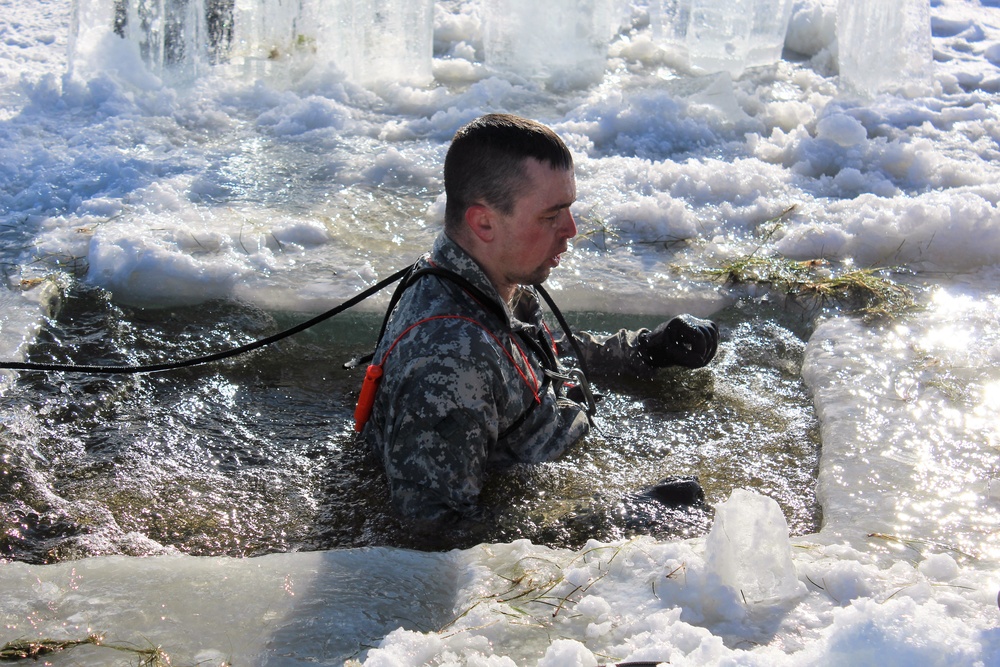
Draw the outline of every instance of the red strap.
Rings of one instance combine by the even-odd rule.
[[[542,326],[547,334],[550,341],[552,350],[555,356],[559,357],[559,351],[553,335],[546,322],[542,321]]]
[[[421,324],[434,320],[451,319],[457,319],[465,321],[480,327],[493,339],[508,358],[533,396],[536,403],[541,403],[541,399],[538,393],[539,382],[524,352],[516,342],[512,340],[531,375],[531,381],[517,363],[513,356],[496,335],[481,323],[469,317],[454,315],[439,315],[422,319],[407,327],[393,342],[384,354],[379,364],[373,364],[368,366],[355,412],[355,431],[360,432],[369,419],[386,360],[395,347],[408,333]]]

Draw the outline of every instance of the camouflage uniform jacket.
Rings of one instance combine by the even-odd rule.
[[[559,362],[542,348],[555,349],[555,344],[544,323],[535,290],[523,287],[513,311],[503,302],[483,271],[469,255],[442,232],[431,254],[418,261],[418,268],[431,266],[447,269],[464,278],[500,307],[487,308],[455,281],[436,275],[420,276],[402,294],[375,353],[374,363],[382,363],[383,373],[373,408],[362,435],[384,464],[395,508],[405,516],[428,521],[473,516],[487,466],[552,460],[587,433],[590,426],[584,407],[562,396],[560,380],[548,380],[544,369]],[[648,372],[634,347],[633,331],[603,338],[579,336],[588,359],[599,366],[634,366],[637,373]]]

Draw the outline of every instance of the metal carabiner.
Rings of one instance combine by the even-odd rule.
[[[587,404],[586,412],[589,418],[592,418],[596,412],[596,400],[593,391],[587,378],[581,369],[577,368],[572,368],[568,370],[568,375],[575,380],[577,384],[581,389]]]
[[[578,368],[571,368],[563,372],[550,369],[544,369],[545,374],[554,380],[558,380],[564,383],[570,383],[579,388],[580,391],[586,404],[586,413],[591,422],[593,422],[592,418],[596,412],[596,399],[590,384],[586,376],[582,370]]]

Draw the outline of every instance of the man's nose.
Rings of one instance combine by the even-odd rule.
[[[566,209],[566,214],[564,222],[564,234],[567,239],[575,237],[578,232],[577,226],[572,212]]]

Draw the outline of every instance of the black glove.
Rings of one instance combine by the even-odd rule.
[[[661,324],[654,330],[641,332],[638,337],[638,348],[649,365],[657,368],[677,365],[689,368],[699,368],[708,364],[716,354],[719,336],[718,326],[714,322],[684,314]]]

